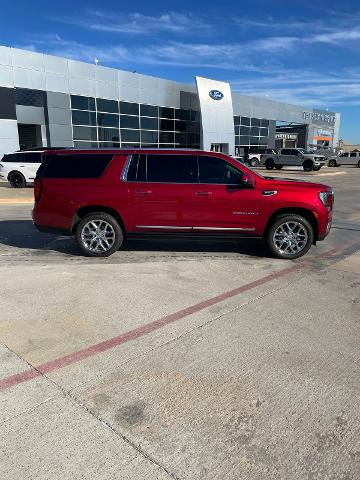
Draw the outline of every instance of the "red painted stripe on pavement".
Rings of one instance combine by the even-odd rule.
[[[294,272],[304,266],[303,261],[273,273],[254,281],[183,309],[137,328],[86,348],[40,365],[31,370],[27,370],[0,380],[0,391],[32,379],[36,377],[62,368],[69,365],[77,363],[85,359],[93,356],[151,333],[163,327],[218,303],[252,289]],[[326,257],[339,251],[342,247],[337,247],[321,254],[320,257]]]

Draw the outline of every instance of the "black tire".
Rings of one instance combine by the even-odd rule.
[[[86,256],[95,257],[107,257],[111,255],[121,247],[124,239],[124,234],[121,227],[115,218],[109,214],[102,212],[94,212],[83,217],[76,228],[75,236],[81,250]],[[95,223],[89,225],[90,221]],[[91,249],[91,242],[93,243],[93,247]],[[98,225],[97,229],[94,227]]]
[[[283,165],[275,165],[275,169],[277,170],[281,170],[283,167]]]
[[[357,165],[358,167],[359,169],[360,167],[360,159]]]
[[[321,168],[321,166],[314,166],[313,169],[313,171],[319,171]]]
[[[303,167],[304,171],[309,172],[313,170],[314,166],[313,167],[313,162],[311,160],[307,160],[303,163]]]
[[[271,170],[274,169],[275,165],[274,160],[272,159],[267,159],[265,162],[265,166],[267,170]]]
[[[328,163],[328,166],[331,167],[337,167],[338,165],[336,160],[334,159],[330,159]]]
[[[268,230],[265,237],[266,243],[271,253],[277,258],[293,260],[300,257],[307,253],[313,243],[314,237],[313,229],[308,220],[301,216],[296,214],[285,214],[277,217]],[[305,236],[303,242],[299,241],[303,236],[292,239],[285,239],[283,244],[284,248],[282,249],[277,245],[274,236],[277,230],[286,223],[300,225],[301,227],[300,231],[305,230],[307,238]],[[286,249],[295,250],[299,248],[299,250],[293,253],[289,253]],[[299,247],[290,246],[289,241],[292,245],[292,242],[296,243]],[[286,231],[285,226],[283,231]],[[297,230],[295,226],[295,233]],[[292,234],[296,236],[296,233]]]
[[[258,167],[260,165],[260,161],[256,158],[251,158],[249,161],[250,166],[253,167]]]
[[[26,187],[26,181],[24,176],[20,172],[16,171],[15,172],[11,172],[8,178],[10,185],[14,188],[22,188]]]

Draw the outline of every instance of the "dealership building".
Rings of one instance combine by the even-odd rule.
[[[77,61],[24,50],[0,46],[0,155],[20,149],[41,146],[61,147],[65,146],[90,148],[105,147],[193,148],[220,151],[233,155],[246,153],[251,147],[299,147],[308,148],[316,145],[335,146],[338,141],[340,114],[261,98],[246,96],[232,91],[229,83],[197,77],[194,83],[187,84]]]

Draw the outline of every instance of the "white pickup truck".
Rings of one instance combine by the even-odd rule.
[[[301,166],[307,172],[320,170],[321,167],[325,165],[325,157],[310,151],[307,151],[301,148],[283,148],[276,154],[267,154],[261,155],[261,164],[265,166],[267,170],[280,169],[284,166]]]

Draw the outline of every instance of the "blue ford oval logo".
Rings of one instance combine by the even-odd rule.
[[[217,90],[212,90],[210,91],[209,92],[209,96],[214,100],[222,100],[224,98],[224,94],[221,91]]]

